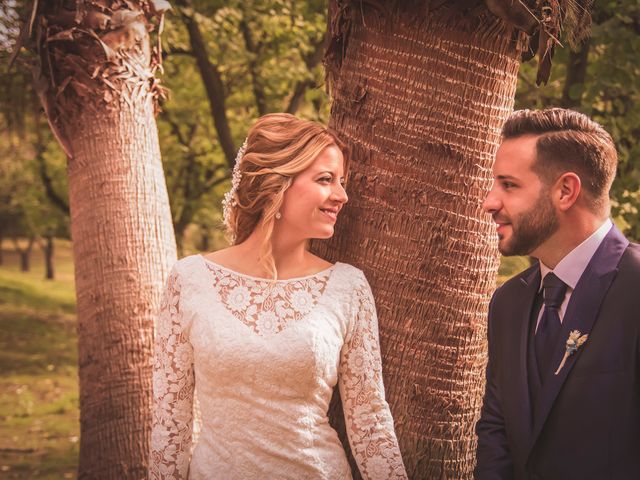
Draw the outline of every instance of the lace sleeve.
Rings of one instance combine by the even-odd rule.
[[[153,367],[153,410],[149,478],[154,480],[161,479],[186,479],[189,465],[192,437],[194,383],[193,352],[181,314],[181,302],[180,281],[175,268],[169,277],[157,322]]]
[[[349,441],[361,474],[365,480],[384,479],[407,479],[394,430],[393,420],[385,396],[382,378],[377,319],[373,297],[368,284],[365,279],[355,290],[355,309],[341,354],[339,384]]]

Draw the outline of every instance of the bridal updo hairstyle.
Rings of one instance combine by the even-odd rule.
[[[301,119],[286,113],[266,114],[258,119],[248,132],[246,149],[239,166],[241,175],[240,182],[235,192],[227,226],[228,233],[234,245],[243,243],[258,225],[265,230],[265,239],[260,251],[260,258],[266,269],[276,278],[277,274],[272,256],[271,237],[276,219],[275,217],[283,202],[284,194],[291,184],[296,175],[307,169],[327,146],[335,145],[344,152],[344,145],[332,130],[316,122]]]

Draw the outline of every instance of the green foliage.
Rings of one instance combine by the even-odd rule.
[[[4,235],[34,237],[48,235],[68,237],[68,214],[52,202],[47,193],[43,181],[44,177],[50,179],[52,191],[65,203],[67,198],[66,159],[50,132],[31,85],[31,75],[26,66],[19,63],[10,71],[5,62],[0,65],[0,82],[5,88],[0,95],[0,221],[0,234]],[[7,52],[0,51],[0,58],[7,58]]]
[[[569,85],[569,97],[579,102],[576,108],[602,124],[611,134],[616,144],[620,160],[617,177],[612,189],[613,216],[631,239],[640,240],[640,219],[637,212],[640,207],[640,126],[640,29],[640,3],[623,1],[596,2],[585,81]],[[534,85],[536,64],[522,64],[516,98],[516,108],[539,108],[561,105],[562,92],[567,80],[569,53],[568,48],[556,49],[556,55],[549,85],[538,89]]]
[[[531,266],[531,261],[529,257],[517,256],[511,256],[509,257],[501,256],[498,274],[497,284],[501,285],[515,275],[525,270]]]
[[[199,1],[189,6],[178,7],[182,2],[175,2],[176,10],[167,19],[163,42],[165,54],[163,82],[171,92],[159,118],[160,139],[176,232],[180,246],[188,224],[198,225],[201,238],[218,235],[221,228],[220,203],[222,195],[228,188],[229,166],[219,142],[218,132],[211,111],[211,105],[196,62],[185,22],[186,18],[194,18],[203,36],[211,65],[219,72],[223,85],[223,97],[216,100],[223,102],[227,122],[236,148],[242,143],[249,127],[260,114],[287,110],[296,90],[304,85],[302,99],[296,113],[302,117],[327,121],[329,107],[323,84],[322,63],[311,58],[316,50],[322,51],[322,42],[326,28],[326,5],[322,2],[267,1],[259,0],[246,2],[237,0],[224,2]]]

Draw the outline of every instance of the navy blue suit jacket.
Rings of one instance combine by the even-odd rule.
[[[532,479],[539,480],[636,480],[640,478],[640,245],[630,244],[614,226],[595,253],[572,294],[564,316],[562,330],[545,384],[536,391],[532,388],[527,374],[531,311],[540,282],[540,268],[537,264],[507,282],[495,292],[489,308],[487,385],[480,419],[476,427],[478,442],[476,480]],[[554,374],[565,353],[565,343],[572,329],[589,335],[587,341],[571,356],[558,374]]]

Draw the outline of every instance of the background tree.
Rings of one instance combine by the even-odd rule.
[[[22,270],[29,271],[32,250],[35,244],[42,246],[45,256],[45,276],[50,279],[54,278],[53,236],[68,238],[68,206],[66,200],[66,184],[64,176],[65,162],[46,126],[46,121],[42,116],[38,100],[30,86],[31,73],[23,69],[8,70],[6,62],[0,67],[0,83],[4,87],[0,95],[0,129],[1,133],[0,150],[0,211],[4,213],[0,228],[0,241],[6,237],[10,237],[20,258]]]
[[[21,37],[31,47],[36,63],[35,85],[53,132],[68,157],[69,195],[77,298],[81,425],[79,478],[141,478],[145,476],[150,428],[151,375],[150,366],[154,315],[168,270],[177,257],[154,117],[156,100],[163,93],[154,75],[161,62],[159,43],[151,46],[148,32],[156,27],[161,30],[163,14],[170,7],[164,0],[116,1],[68,1],[33,2],[33,12],[28,12]]]
[[[640,144],[640,81],[638,57],[640,50],[640,6],[639,2],[613,1],[594,3],[593,24],[590,38],[573,50],[559,49],[557,62],[548,85],[539,88],[534,85],[535,71],[534,65],[526,64],[521,69],[516,98],[516,108],[541,108],[560,105],[579,110],[598,121],[612,134],[618,150],[620,162],[617,177],[612,190],[614,218],[627,236],[636,241],[640,240],[640,220],[638,215],[640,206]]]
[[[486,312],[498,265],[495,227],[480,205],[491,184],[491,165],[499,143],[501,126],[512,109],[521,54],[538,53],[537,83],[546,82],[552,54],[562,20],[582,28],[582,10],[566,10],[577,2],[520,2],[500,1],[482,2],[368,2],[333,0],[330,4],[332,42],[328,54],[328,72],[333,100],[330,123],[348,143],[351,151],[350,198],[332,241],[316,244],[315,250],[327,259],[348,261],[363,269],[372,286],[378,304],[387,396],[393,413],[403,457],[411,478],[471,478],[476,442],[474,429],[482,399],[486,356]]]
[[[328,119],[327,97],[322,88],[323,76],[321,63],[326,29],[326,7],[322,1],[295,2],[291,0],[217,1],[199,1],[182,0],[175,2],[176,12],[167,19],[165,41],[165,70],[172,101],[166,103],[159,118],[159,124],[177,242],[181,252],[185,247],[185,236],[190,225],[200,225],[194,237],[201,240],[200,246],[211,247],[210,236],[221,246],[219,205],[221,195],[228,187],[229,171],[250,124],[261,114],[276,111],[287,111],[316,119]],[[188,244],[186,250],[193,250],[196,245]]]

